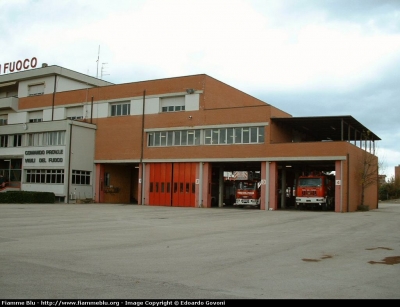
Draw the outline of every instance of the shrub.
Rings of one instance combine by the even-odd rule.
[[[55,194],[52,192],[42,192],[22,191],[8,191],[4,193],[0,193],[0,203],[55,203]]]

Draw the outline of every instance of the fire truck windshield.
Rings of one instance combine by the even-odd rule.
[[[245,190],[255,190],[257,187],[257,182],[240,182],[238,188],[238,189]]]
[[[300,187],[309,186],[321,186],[322,182],[322,179],[320,178],[300,178],[299,181],[299,185]]]

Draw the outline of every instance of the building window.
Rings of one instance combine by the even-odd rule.
[[[185,109],[185,96],[177,96],[175,97],[164,97],[160,99],[161,111],[162,112],[171,112],[184,111]]]
[[[72,170],[72,184],[81,185],[90,185],[91,173],[90,171],[84,171],[76,170]]]
[[[41,111],[36,111],[34,112],[29,112],[29,122],[42,122],[43,120],[43,112]]]
[[[154,132],[148,133],[148,147],[156,147],[179,146],[187,146],[200,145],[200,130],[188,130],[166,131]]]
[[[58,145],[65,145],[65,131],[56,131],[52,132],[36,133],[28,134],[28,146],[37,146]]]
[[[37,118],[33,119],[29,119],[30,124],[31,123],[36,122],[42,122],[43,119],[41,118]]]
[[[8,135],[1,135],[0,138],[0,147],[8,147]]]
[[[264,127],[238,127],[236,128],[219,128],[205,129],[204,136],[204,144],[208,145],[225,144],[247,144],[254,143],[252,144],[260,143],[264,143]]]
[[[126,102],[124,103],[120,103],[111,105],[111,116],[117,116],[130,115],[130,102]]]
[[[151,147],[180,146],[190,146],[203,144],[208,145],[244,144],[255,144],[264,143],[264,127],[260,126],[261,127],[248,127],[226,128],[213,128],[201,130],[202,129],[168,131],[164,131],[148,132],[148,146]],[[200,141],[203,137],[203,142]]]
[[[62,169],[27,169],[26,172],[26,183],[36,183],[57,184],[63,184],[64,182],[64,170]]]
[[[7,125],[7,118],[0,118],[0,126]]]
[[[22,145],[22,139],[23,135],[21,134],[14,134],[16,135],[11,135],[9,136],[13,139],[12,140],[13,147],[21,147]]]
[[[68,117],[67,118],[67,119],[74,120],[79,120],[83,119],[83,116],[70,116]]]
[[[43,83],[39,83],[41,84],[28,85],[28,96],[30,96],[43,95],[44,93],[45,84]]]
[[[79,120],[83,119],[83,115],[84,111],[83,110],[83,106],[78,106],[80,107],[71,107],[66,109],[66,115],[67,119],[74,120]]]

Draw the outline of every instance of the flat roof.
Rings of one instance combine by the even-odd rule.
[[[6,74],[0,75],[0,84],[5,83],[27,80],[39,77],[51,76],[57,75],[66,77],[66,78],[82,82],[92,86],[99,86],[114,85],[114,83],[109,82],[84,74],[65,68],[55,65],[50,66],[43,66],[39,68],[35,68],[17,72]]]
[[[378,136],[351,116],[349,115],[342,116],[328,116],[306,117],[275,117],[271,118],[271,122],[288,126],[297,131],[313,137],[317,140],[348,141],[355,141],[361,139],[361,134],[364,133],[363,139],[371,140],[374,141],[381,140]]]

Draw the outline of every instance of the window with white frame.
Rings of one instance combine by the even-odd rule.
[[[117,116],[130,115],[130,103],[128,100],[127,102],[115,103],[111,105],[111,116]]]
[[[44,93],[45,84],[43,83],[38,83],[40,84],[36,84],[28,85],[28,96],[30,96],[43,95]]]
[[[26,183],[36,183],[57,184],[63,184],[64,182],[64,169],[27,169],[25,170],[26,178]]]
[[[249,144],[257,144],[264,143],[264,126],[256,126],[254,127],[217,128],[185,130],[163,131],[148,132],[148,146],[151,147],[176,146],[190,146],[203,144],[208,145]]]
[[[28,117],[29,115],[29,122],[42,122],[43,120],[43,111],[36,111],[32,112],[29,112]]]
[[[185,109],[185,96],[176,96],[172,97],[162,97],[160,100],[161,112],[169,112],[184,111]]]
[[[234,128],[215,128],[205,129],[204,134],[204,144],[208,145],[225,144],[239,144],[260,143],[264,143],[264,127],[236,127]]]
[[[6,116],[2,116],[1,118],[0,116],[0,126],[7,125],[7,117]]]
[[[28,134],[28,146],[38,146],[59,145],[65,145],[65,131],[51,131],[53,132],[34,133]]]
[[[166,131],[152,132],[148,133],[148,147],[156,147],[163,146],[161,147],[170,146],[191,146],[200,144],[200,129],[194,129],[192,130],[186,130]]]
[[[71,107],[66,109],[66,113],[67,119],[76,120],[84,119],[83,118],[83,106],[78,106],[80,107]]]

